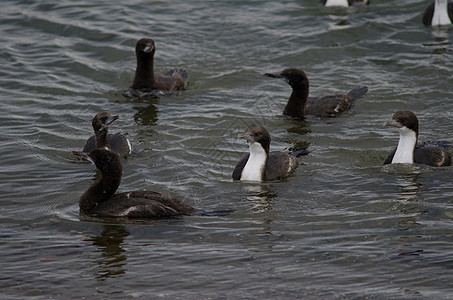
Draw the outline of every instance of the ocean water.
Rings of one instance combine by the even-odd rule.
[[[0,268],[0,299],[374,299],[453,299],[453,260],[451,253],[453,241],[453,169],[421,166],[381,166],[398,141],[397,130],[381,126],[398,110],[413,110],[420,119],[420,141],[437,140],[453,142],[453,27],[425,28],[420,19],[429,1],[403,0],[372,1],[372,5],[345,9],[319,7],[316,1],[92,1],[3,1],[0,10],[0,192]],[[71,155],[71,150],[81,150],[86,139],[92,134],[91,118],[102,109],[121,116],[111,127],[111,132],[126,132],[135,151],[125,162],[120,191],[145,189],[168,193],[203,211],[234,210],[228,215],[190,216],[166,220],[115,221],[81,218],[78,211],[78,199],[96,177],[95,168]],[[235,137],[253,122],[265,126],[272,136],[271,150],[308,149],[310,154],[299,159],[300,165],[294,174],[283,181],[258,184],[233,182],[230,177],[236,163],[249,150],[246,142]],[[334,119],[291,120],[281,115],[291,89],[285,82],[262,76],[267,72],[277,72],[289,67],[303,68],[310,80],[310,96],[344,93],[363,84],[371,89],[350,111]],[[156,45],[155,66],[158,73],[179,65],[189,70],[188,90],[151,99],[125,97],[135,71],[135,42],[142,37],[154,38]]]

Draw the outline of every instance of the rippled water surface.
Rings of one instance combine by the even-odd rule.
[[[420,140],[453,140],[453,28],[426,28],[420,23],[427,0],[374,0],[371,6],[346,9],[322,8],[314,1],[23,1],[3,0],[0,11],[0,144],[0,213],[1,232],[0,255],[0,299],[130,299],[322,299],[339,298],[442,299],[453,297],[453,233],[453,169],[418,166],[381,166],[398,141],[397,130],[381,126],[398,109],[414,110],[421,122]],[[147,189],[168,193],[201,210],[235,210],[227,216],[189,216],[176,219],[127,223],[81,218],[78,213],[78,199],[96,176],[94,167],[71,156],[71,150],[80,150],[92,131],[91,118],[102,109],[121,116],[110,129],[127,133],[135,150],[126,161],[120,191]],[[299,159],[301,164],[294,174],[286,180],[262,184],[233,182],[230,175],[236,163],[248,150],[247,144],[235,136],[253,122],[266,126],[272,136],[271,150],[307,148],[311,154]],[[288,67],[304,68],[311,82],[311,96],[348,91],[358,85],[368,85],[371,91],[356,103],[351,111],[335,119],[290,120],[280,116],[291,89],[284,81],[263,77],[264,72],[276,72]],[[156,40],[156,70],[162,72],[177,65],[188,69],[190,77],[187,91],[152,99],[127,98],[124,94],[133,79],[135,64],[134,43],[144,36]]]

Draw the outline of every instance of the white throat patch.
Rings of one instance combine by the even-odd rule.
[[[327,0],[325,5],[326,7],[331,6],[337,6],[348,7],[349,5],[347,0]]]
[[[407,128],[408,127],[402,126],[404,127],[398,129],[400,136],[399,142],[394,156],[391,163],[410,163],[410,164],[414,163],[414,150],[416,146],[417,141],[417,137],[414,131]]]
[[[452,24],[452,19],[451,21],[448,15],[447,0],[435,0],[434,13],[433,12],[432,24],[430,24],[434,26],[439,25],[445,25]]]
[[[250,151],[250,155],[248,160],[245,166],[242,171],[240,180],[255,181],[262,181],[262,175],[265,169],[266,158],[266,153],[264,149],[260,143],[255,142],[249,144]]]

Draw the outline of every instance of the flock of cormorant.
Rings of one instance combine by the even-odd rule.
[[[120,117],[103,110],[92,119],[94,134],[87,141],[81,153],[73,150],[73,154],[93,162],[102,174],[101,178],[90,186],[79,200],[80,214],[100,217],[133,218],[160,218],[192,214],[195,209],[177,199],[153,191],[139,191],[116,193],[121,181],[123,160],[131,154],[131,145],[128,139],[120,133],[108,134],[109,126]],[[246,140],[249,145],[249,153],[238,162],[232,174],[233,180],[254,181],[274,181],[289,176],[298,166],[297,156],[307,154],[307,151],[300,151],[296,154],[270,150],[271,136],[264,127],[253,124],[237,136]],[[265,73],[266,77],[283,79],[291,86],[292,91],[283,113],[288,117],[302,119],[308,114],[321,118],[335,117],[350,109],[355,100],[364,96],[368,90],[367,86],[358,87],[345,94],[338,94],[309,99],[309,81],[303,69],[289,68],[277,73]],[[452,163],[450,154],[446,149],[433,145],[418,145],[418,133],[419,124],[416,115],[410,111],[397,111],[389,122],[385,122],[384,126],[396,127],[400,136],[398,144],[394,151],[389,155],[384,164],[400,163],[417,164],[424,164],[432,166],[448,166]],[[136,50],[137,65],[133,82],[130,88],[136,90],[180,91],[185,89],[189,73],[183,68],[174,68],[163,74],[154,73],[154,56],[156,49],[154,41],[149,38],[143,38],[136,42]],[[452,24],[453,16],[453,3],[446,0],[436,0],[426,8],[422,22],[427,26],[432,26]],[[339,6],[368,5],[370,0],[321,0],[319,4],[327,6]]]

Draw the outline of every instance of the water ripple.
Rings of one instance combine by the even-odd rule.
[[[425,4],[418,1],[384,1],[367,6],[342,9],[319,7],[315,1],[302,2],[240,1],[213,2],[193,1],[130,1],[126,3],[71,1],[5,1],[1,10],[0,89],[1,100],[0,127],[1,156],[0,173],[2,240],[6,240],[1,246],[3,295],[9,299],[53,297],[108,297],[113,298],[158,296],[163,299],[236,298],[264,299],[373,298],[445,298],[452,293],[448,273],[452,210],[451,168],[381,166],[398,141],[398,133],[382,126],[399,109],[411,109],[420,117],[420,140],[450,140],[453,56],[451,27],[427,28],[420,23]],[[188,216],[183,218],[125,223],[79,217],[77,199],[96,178],[95,168],[72,157],[71,150],[80,150],[92,131],[91,118],[102,109],[121,115],[110,131],[127,133],[135,151],[124,163],[123,179],[119,191],[153,190],[173,195],[199,209],[209,211],[233,209],[229,216]],[[300,165],[292,176],[279,182],[256,184],[232,182],[231,174],[236,163],[248,150],[247,143],[235,137],[252,123],[264,125],[272,135],[271,150],[308,148],[310,154],[299,159]],[[347,91],[364,84],[371,90],[347,113],[334,120],[308,118],[304,121],[290,120],[281,116],[291,88],[284,82],[263,77],[265,72],[277,72],[287,67],[302,67],[309,77],[311,97]],[[135,41],[143,36],[156,39],[155,70],[162,72],[175,65],[187,68],[189,75],[188,91],[151,95],[127,94],[135,71]]]

